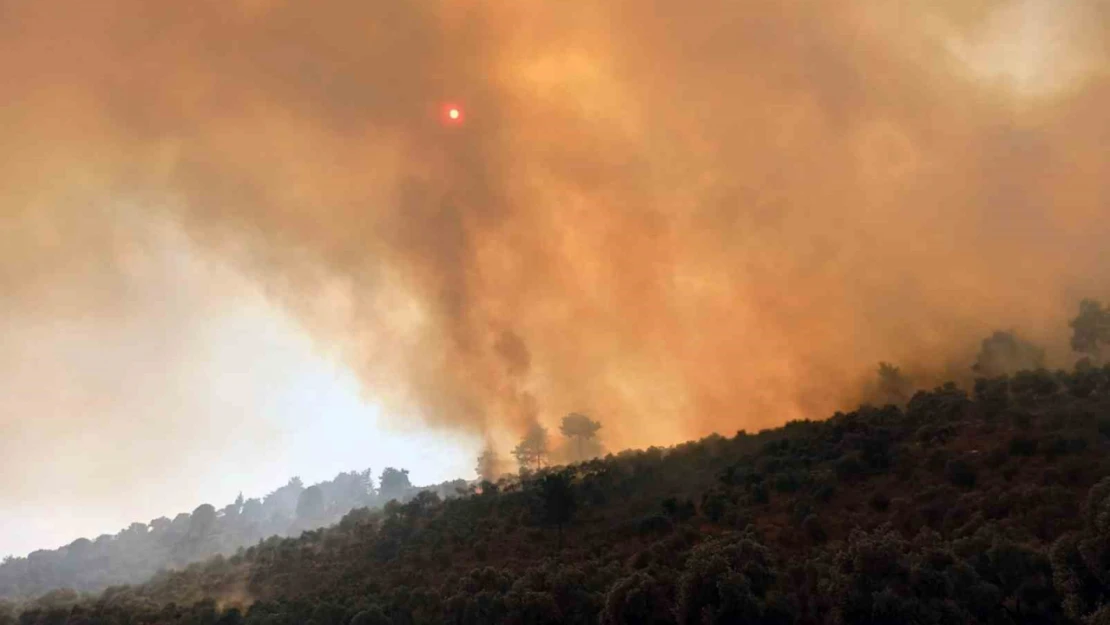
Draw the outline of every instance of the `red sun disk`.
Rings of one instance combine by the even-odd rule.
[[[458,125],[462,123],[465,116],[461,106],[454,104],[445,104],[442,108],[442,122],[448,125]]]

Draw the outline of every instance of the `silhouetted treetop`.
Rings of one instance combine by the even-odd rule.
[[[538,423],[533,423],[526,432],[519,444],[513,449],[512,453],[522,471],[535,471],[546,465],[549,448],[548,431]]]
[[[571,452],[568,459],[573,462],[582,461],[600,455],[601,448],[597,438],[598,431],[602,428],[602,424],[581,413],[570,413],[563,418],[560,424],[560,433],[568,439]]]
[[[1068,323],[1073,332],[1070,343],[1073,350],[1086,355],[1097,362],[1101,362],[1103,346],[1110,344],[1110,308],[1105,308],[1098,300],[1085,299],[1080,303],[1078,316]]]
[[[979,376],[991,378],[1014,373],[1023,370],[1036,370],[1044,367],[1044,350],[1020,338],[1012,332],[997,331],[982,341],[980,351],[972,368]]]

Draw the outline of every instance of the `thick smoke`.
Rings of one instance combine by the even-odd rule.
[[[855,401],[880,360],[897,363],[920,383],[969,370],[980,340],[998,328],[1014,328],[1066,359],[1066,320],[1080,298],[1108,291],[1110,99],[1106,4],[1073,2],[1044,18],[1045,2],[736,2],[732,0],[614,0],[568,6],[552,1],[245,0],[52,2],[0,0],[0,136],[6,149],[0,159],[0,282],[13,309],[60,316],[132,306],[116,289],[130,249],[142,236],[105,207],[125,200],[144,216],[175,222],[207,256],[242,267],[324,344],[335,345],[396,417],[481,432],[500,440],[579,409],[603,421],[607,447],[644,445],[828,414]],[[447,102],[464,108],[465,124],[444,125],[440,111]],[[4,406],[5,421],[28,418]]]

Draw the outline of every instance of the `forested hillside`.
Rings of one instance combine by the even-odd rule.
[[[521,473],[474,485],[412,490],[404,473],[386,469],[376,490],[364,472],[302,490],[293,482],[258,505],[286,511],[279,531],[326,522],[360,497],[370,504],[396,498],[378,509],[363,507],[346,512],[335,526],[236,548],[222,538],[248,514],[246,501],[205,517],[221,531],[181,533],[208,546],[188,553],[224,553],[176,571],[163,571],[142,585],[113,586],[97,596],[60,589],[30,601],[0,606],[0,625],[120,624],[275,625],[571,624],[882,623],[1063,623],[1110,624],[1110,364],[1103,364],[1103,349],[1110,344],[1110,310],[1086,301],[1073,323],[1072,348],[1083,357],[1071,371],[1046,371],[1043,351],[1007,331],[983,339],[970,389],[953,383],[912,393],[912,384],[897,367],[883,362],[872,394],[881,401],[822,421],[795,421],[773,430],[707,438],[669,448],[632,451],[562,466],[547,466],[548,432],[536,424],[513,451]],[[572,413],[560,427],[570,450],[599,449],[595,436],[602,424]],[[52,554],[55,562],[93,562],[90,544],[82,551],[71,546]],[[489,450],[478,461],[479,474],[498,464]],[[147,536],[167,535],[164,523]],[[181,528],[197,527],[197,512]],[[126,544],[126,532],[106,543]]]
[[[1110,564],[1110,368],[1085,365],[1072,372],[1038,371],[979,381],[970,392],[950,385],[917,394],[903,407],[864,408],[820,422],[793,422],[779,429],[622,454],[482,486],[469,496],[445,501],[430,492],[379,511],[355,510],[334,527],[262,543],[132,587],[117,587],[90,599],[57,592],[25,607],[19,623],[241,623],[339,625],[442,623],[986,623],[1107,622]]]
[[[105,534],[93,540],[81,538],[60,549],[35,551],[25,558],[5,558],[0,567],[0,598],[34,597],[55,589],[67,588],[82,591],[99,591],[113,585],[146,581],[159,570],[179,568],[218,554],[231,555],[239,549],[273,536],[289,536],[335,523],[350,510],[358,508],[376,508],[393,499],[405,501],[423,490],[430,490],[442,497],[453,496],[467,484],[462,480],[424,488],[412,487],[405,469],[385,468],[376,486],[370,471],[341,473],[332,480],[305,487],[298,478],[262,498],[239,499],[219,509],[209,504],[200,505],[191,513],[180,513],[172,519],[163,517],[144,523],[136,522],[114,535]]]

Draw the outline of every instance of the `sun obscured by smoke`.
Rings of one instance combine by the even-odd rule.
[[[1110,128],[1106,8],[1096,1],[1075,3],[1042,26],[1043,5],[1032,1],[817,5],[799,0],[762,5],[716,0],[618,0],[575,7],[534,0],[508,3],[368,1],[152,3],[114,0],[65,8],[27,0],[0,1],[0,71],[5,77],[0,181],[3,185],[0,278],[15,307],[48,314],[133,307],[112,290],[143,238],[103,208],[121,194],[170,217],[206,255],[244,270],[324,344],[335,345],[394,417],[483,433],[497,441],[580,409],[602,420],[607,447],[641,446],[825,415],[858,401],[879,360],[897,363],[922,383],[968,372],[980,340],[997,328],[1014,328],[1066,359],[1065,322],[1080,297],[1105,290]],[[444,126],[441,111],[447,101],[466,108],[465,123]],[[44,307],[46,290],[74,286],[65,305]],[[998,75],[1011,76],[1015,88],[999,88]]]

